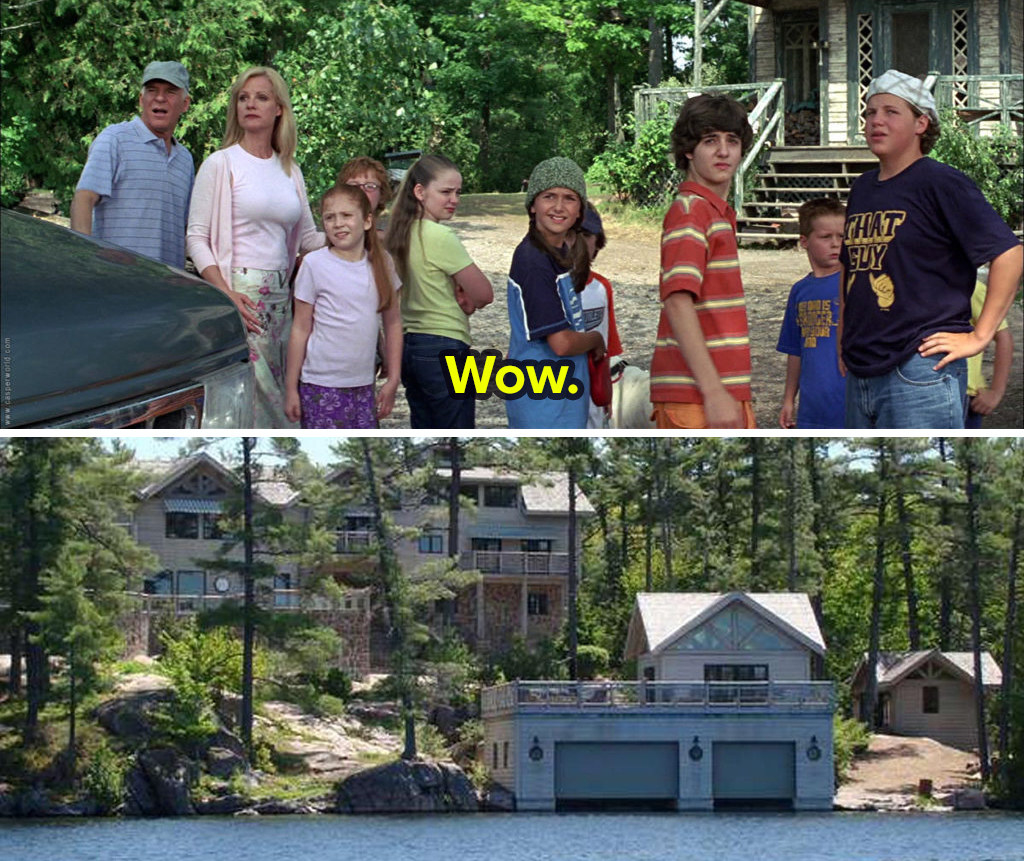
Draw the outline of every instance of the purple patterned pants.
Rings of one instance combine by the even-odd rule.
[[[375,406],[375,388],[373,384],[358,387],[346,388],[327,387],[300,382],[299,391],[301,410],[301,428],[306,429],[374,429],[378,427]]]

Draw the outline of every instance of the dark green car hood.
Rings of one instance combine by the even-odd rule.
[[[249,356],[242,321],[232,302],[218,289],[184,272],[113,245],[99,242],[42,220],[5,210],[1,211],[2,273],[3,427],[52,423],[66,416],[128,400],[190,381]]]

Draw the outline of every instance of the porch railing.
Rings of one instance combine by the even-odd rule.
[[[979,130],[982,123],[991,122],[1007,125],[1024,122],[1024,78],[1020,75],[939,75],[936,81],[934,93],[938,109],[951,108],[957,111],[969,126]]]
[[[563,575],[568,573],[568,553],[496,551],[465,551],[460,556],[460,563],[464,569],[475,569],[484,574],[522,575],[527,574],[550,575]]]
[[[228,602],[241,603],[244,599],[244,593],[173,594],[128,593],[129,597],[135,600],[143,613],[158,615],[163,614],[186,615],[214,609]],[[257,589],[257,602],[260,606],[280,611],[301,610],[363,613],[368,611],[369,596],[364,593],[367,589],[346,597],[338,604],[333,604],[321,598],[304,596],[301,590],[289,589],[262,590]]]
[[[634,92],[634,110],[637,129],[657,116],[659,102],[671,105],[676,112],[688,98],[704,93],[726,93],[746,105],[754,104],[747,115],[754,133],[754,142],[736,173],[733,187],[734,207],[737,212],[741,211],[744,195],[744,174],[760,157],[767,144],[782,145],[784,129],[785,80],[780,78],[771,81],[695,88],[676,87],[660,88],[635,87]]]
[[[342,554],[363,554],[369,550],[375,537],[374,533],[368,530],[336,530],[335,552]]]
[[[485,716],[521,711],[590,711],[635,709],[729,711],[759,709],[830,711],[834,710],[834,687],[832,682],[717,682],[683,681],[652,682],[598,681],[575,682],[518,681],[483,689],[481,696],[481,713]]]

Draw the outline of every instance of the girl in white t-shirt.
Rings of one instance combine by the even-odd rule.
[[[296,278],[294,315],[286,362],[286,413],[290,421],[300,421],[303,428],[372,429],[393,410],[400,373],[402,346],[402,325],[396,294],[400,284],[389,254],[381,247],[367,197],[358,186],[336,185],[326,193],[321,204],[321,217],[329,245],[306,256]],[[374,386],[377,333],[382,318],[384,331],[386,380],[377,393]]]

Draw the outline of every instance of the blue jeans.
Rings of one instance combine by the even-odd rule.
[[[890,372],[876,377],[858,377],[848,372],[846,378],[846,428],[851,429],[960,429],[964,427],[967,373],[966,359],[957,359],[936,372],[932,369],[942,356],[922,357],[916,352]]]
[[[469,345],[459,340],[443,336],[418,333],[405,333],[403,341],[403,349],[401,377],[410,411],[411,429],[475,429],[475,399],[471,397],[460,400],[450,396],[439,354],[443,349],[468,350]]]

